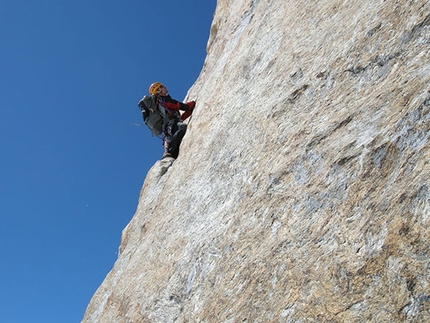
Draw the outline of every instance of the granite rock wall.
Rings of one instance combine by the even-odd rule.
[[[197,99],[198,104],[191,120],[177,160],[159,160],[149,172],[144,182],[135,216],[123,231],[118,260],[90,302],[82,322],[88,323],[189,322],[248,322],[430,322],[430,2],[423,0],[398,1],[372,0],[357,1],[218,0],[207,46],[207,57],[200,75],[185,99]]]

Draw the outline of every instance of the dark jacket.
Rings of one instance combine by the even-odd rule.
[[[179,110],[186,111],[187,111],[191,108],[188,105],[174,99],[172,99],[170,95],[166,95],[168,96],[160,96],[159,95],[158,100],[159,107],[161,114],[169,119],[178,119],[178,121],[181,117]]]

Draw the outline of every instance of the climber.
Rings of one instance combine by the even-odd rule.
[[[160,113],[163,120],[161,129],[163,142],[164,153],[161,159],[168,157],[177,158],[181,142],[186,132],[187,126],[184,122],[192,113],[195,106],[195,101],[191,101],[186,103],[183,103],[171,98],[166,87],[161,82],[155,82],[149,86],[149,93],[151,97],[155,97],[156,107]],[[138,104],[140,107],[143,103],[143,98]],[[180,110],[185,112],[181,114]]]

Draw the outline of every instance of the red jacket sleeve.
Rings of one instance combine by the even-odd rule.
[[[165,97],[165,105],[167,109],[172,110],[180,110],[187,111],[189,110],[189,106],[186,104],[180,102],[171,98],[169,94],[168,96]]]

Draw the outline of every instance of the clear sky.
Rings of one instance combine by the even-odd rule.
[[[116,261],[122,231],[136,211],[139,192],[148,170],[162,154],[161,141],[151,135],[146,127],[132,125],[143,122],[137,104],[152,82],[159,81],[166,84],[173,98],[182,100],[202,69],[216,0],[37,0],[2,0],[0,15],[0,146],[1,150],[0,167],[0,321],[10,323],[79,323],[90,299]]]

